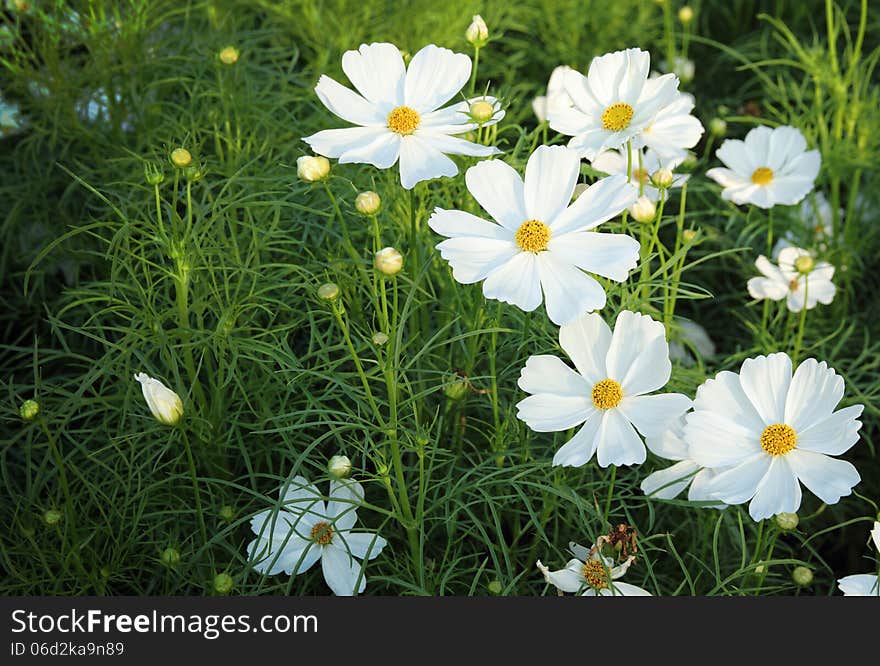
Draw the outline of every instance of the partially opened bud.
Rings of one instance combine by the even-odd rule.
[[[653,201],[644,195],[639,197],[635,203],[630,207],[630,213],[635,220],[640,222],[647,223],[653,221],[656,214],[656,206]]]
[[[365,191],[358,194],[355,201],[355,206],[358,211],[365,215],[375,215],[379,210],[381,206],[381,198],[376,192],[370,191]]]
[[[465,33],[466,40],[471,44],[479,48],[485,45],[488,40],[489,33],[487,25],[480,15],[473,15],[471,24],[468,27]]]
[[[471,118],[476,122],[480,124],[486,123],[492,119],[494,114],[494,109],[492,104],[485,100],[479,100],[470,104],[469,111]]]
[[[397,250],[392,247],[386,247],[375,254],[375,267],[382,273],[389,276],[394,275],[402,269],[403,263],[403,256]]]
[[[664,189],[668,188],[672,185],[674,177],[672,171],[667,168],[661,168],[654,172],[651,177],[652,182],[657,188]]]
[[[35,419],[40,410],[39,402],[30,399],[23,402],[19,412],[22,419],[26,421],[31,421]]]
[[[170,158],[173,165],[178,168],[183,168],[189,165],[192,160],[192,155],[186,148],[176,148],[171,153]]]
[[[339,296],[340,292],[339,286],[331,282],[323,284],[318,288],[317,293],[318,297],[323,300],[332,301],[336,300]]]
[[[331,475],[336,478],[339,479],[348,477],[352,468],[352,464],[349,458],[343,455],[333,455],[328,463],[328,470]]]
[[[143,373],[137,373],[134,378],[141,384],[143,395],[152,414],[159,422],[168,425],[174,425],[179,421],[183,413],[183,402],[177,393],[165,386],[162,382]]]
[[[330,162],[326,157],[320,156],[302,156],[297,159],[297,174],[299,178],[307,182],[314,182],[322,180],[328,176],[330,171]]]

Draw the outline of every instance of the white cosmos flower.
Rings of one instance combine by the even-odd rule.
[[[792,247],[781,249],[778,259],[778,266],[772,264],[763,254],[756,260],[755,265],[764,277],[751,277],[747,284],[749,294],[756,299],[786,300],[788,309],[793,312],[814,308],[817,303],[830,304],[835,296],[836,288],[832,281],[835,270],[829,263],[815,260],[808,250]]]
[[[483,157],[499,153],[499,149],[476,144],[454,136],[479,127],[468,115],[470,101],[486,100],[495,106],[496,99],[489,97],[481,97],[440,108],[455,96],[470,78],[472,64],[469,56],[428,44],[415,54],[407,68],[397,47],[387,43],[373,43],[344,53],[341,67],[358,92],[353,91],[325,75],[320,78],[315,90],[322,103],[333,113],[357,127],[321,131],[304,139],[317,154],[340,159],[339,163],[366,163],[381,169],[391,168],[399,159],[401,183],[405,189],[411,189],[418,182],[442,176],[453,176],[458,173],[457,165],[446,155],[453,154]],[[486,125],[495,124],[504,114],[499,111]]]
[[[551,110],[548,116],[551,129],[573,137],[568,146],[589,160],[603,150],[618,148],[635,137],[652,123],[660,109],[673,101],[678,85],[678,79],[671,73],[649,80],[650,55],[636,47],[603,55],[592,60],[586,77],[573,69],[565,73],[564,86],[574,105],[568,109]]]
[[[540,122],[546,121],[550,113],[571,108],[573,103],[565,90],[564,81],[566,73],[571,70],[571,66],[561,65],[554,68],[547,85],[546,95],[542,96],[538,96],[533,100],[532,105],[533,111]]]
[[[783,237],[778,239],[772,250],[772,258],[776,260],[783,248],[796,246],[799,240],[808,240],[817,242],[815,247],[823,252],[827,250],[827,240],[833,236],[833,213],[831,205],[822,192],[815,192],[801,202],[798,217],[800,233],[790,230],[786,231]],[[842,223],[844,216],[843,209],[838,210],[838,219]]]
[[[856,405],[834,411],[844,394],[844,380],[825,364],[810,358],[800,364],[793,376],[791,359],[784,352],[744,360],[739,374],[723,371],[699,387],[694,403],[694,411],[687,415],[684,431],[689,452],[696,464],[721,471],[707,484],[706,491],[716,498],[729,504],[749,503],[749,514],[757,521],[785,512],[796,513],[801,503],[801,483],[829,506],[850,493],[861,477],[850,462],[831,457],[846,452],[858,441],[863,405]]]
[[[873,528],[870,535],[874,543],[876,549],[880,552],[880,522],[874,521]]]
[[[571,321],[582,313],[602,308],[606,301],[605,292],[599,283],[585,271],[623,282],[638,262],[639,243],[629,236],[591,231],[597,226],[615,216],[635,201],[638,193],[619,176],[601,180],[591,186],[569,205],[579,175],[580,161],[577,154],[561,146],[540,146],[528,159],[524,181],[513,168],[499,160],[484,161],[468,169],[465,182],[471,194],[496,223],[489,222],[467,212],[437,208],[427,222],[433,230],[448,238],[437,245],[442,257],[451,264],[454,279],[465,285],[483,281],[484,297],[510,303],[525,311],[533,311],[545,300],[548,317],[557,325]]]
[[[662,388],[670,379],[671,367],[664,325],[647,316],[625,310],[618,315],[613,333],[598,314],[586,314],[560,328],[559,344],[576,366],[575,371],[554,355],[531,356],[521,372],[517,385],[531,395],[517,404],[517,416],[536,432],[562,431],[583,424],[573,438],[561,447],[554,456],[552,465],[581,466],[588,462],[595,452],[600,466],[640,464],[646,460],[646,449],[637,431],[646,437],[659,436],[690,407],[691,400],[682,394],[647,395]]]
[[[682,416],[673,423],[671,427],[658,436],[646,437],[645,441],[648,449],[661,458],[677,461],[674,465],[651,474],[642,481],[640,488],[647,495],[662,499],[673,499],[688,487],[688,500],[695,502],[710,502],[716,499],[706,492],[706,486],[715,475],[716,471],[702,467],[692,460],[684,436],[685,417]],[[710,508],[724,508],[723,503],[714,502],[710,505],[704,505]]]
[[[676,92],[669,103],[661,107],[652,121],[634,140],[633,145],[637,147],[647,147],[654,151],[664,162],[678,160],[677,165],[689,155],[687,150],[697,144],[705,130],[698,118],[692,115],[695,102],[694,96],[688,93]]]
[[[880,580],[877,575],[871,574],[855,574],[838,579],[838,586],[845,596],[880,596]]]
[[[308,571],[320,558],[325,582],[337,596],[350,596],[365,590],[366,580],[360,559],[374,559],[386,545],[386,540],[375,533],[351,531],[357,521],[356,508],[363,500],[364,492],[360,483],[350,479],[333,479],[330,483],[329,500],[326,504],[316,487],[301,476],[296,476],[280,491],[280,507],[256,513],[251,520],[251,529],[257,536],[248,546],[247,551],[254,569],[266,575],[274,575],[283,572],[292,575]]]
[[[772,129],[762,126],[751,129],[744,140],[726,139],[715,154],[728,168],[709,169],[706,175],[723,186],[722,198],[737,204],[753,204],[761,208],[768,209],[778,204],[793,205],[802,200],[812,189],[821,165],[821,158],[818,150],[807,151],[806,139],[798,129],[788,126],[783,126]]]
[[[134,375],[135,380],[141,384],[143,396],[154,418],[164,425],[174,425],[179,421],[183,413],[183,404],[179,395],[159,380],[141,372]]]
[[[581,596],[652,596],[651,593],[637,586],[619,581],[636,558],[630,556],[622,563],[615,567],[613,559],[601,555],[595,545],[588,549],[572,542],[568,546],[576,558],[569,561],[564,569],[551,571],[539,559],[535,564],[543,575],[546,582],[554,586],[561,592],[577,593],[581,591]]]
[[[603,151],[591,161],[591,166],[596,170],[611,175],[620,174],[626,176],[630,174],[632,183],[637,187],[641,185],[643,194],[656,203],[660,198],[660,190],[652,184],[652,176],[662,169],[673,170],[684,160],[684,156],[662,161],[657,153],[650,149],[633,149],[632,156],[631,175],[628,163],[628,153],[625,147],[621,149]],[[680,188],[689,178],[688,174],[674,174],[670,188]]]

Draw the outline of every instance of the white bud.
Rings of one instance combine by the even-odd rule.
[[[358,194],[355,201],[355,206],[358,211],[365,215],[374,215],[379,211],[381,204],[381,198],[376,192],[370,191],[365,191]]]
[[[644,195],[639,197],[637,201],[631,206],[630,211],[633,218],[637,221],[645,223],[653,222],[656,212],[656,206],[653,201]]]
[[[672,185],[674,177],[672,171],[666,168],[661,168],[654,172],[651,177],[652,182],[657,188],[664,189],[668,188]]]
[[[133,377],[141,384],[143,395],[152,414],[159,422],[168,425],[174,425],[179,421],[183,413],[183,406],[182,401],[178,394],[164,385],[160,380],[151,377],[143,373],[138,373]]]
[[[394,275],[402,269],[403,263],[403,256],[397,250],[392,247],[385,247],[375,254],[375,267],[381,272],[386,275]]]
[[[328,158],[321,156],[302,156],[297,159],[297,174],[299,178],[307,182],[315,182],[323,179],[327,177],[330,171],[330,164]]]
[[[333,455],[328,463],[328,470],[333,477],[338,478],[346,478],[350,474],[352,467],[351,461],[347,456],[341,455]]]
[[[479,15],[473,15],[471,24],[468,27],[465,33],[466,40],[471,44],[477,47],[482,47],[488,40],[488,28],[483,18]]]

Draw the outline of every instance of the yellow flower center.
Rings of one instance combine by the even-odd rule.
[[[608,573],[606,568],[602,562],[595,560],[588,560],[583,566],[582,571],[582,575],[590,586],[595,589],[603,589],[609,587],[608,578]]]
[[[632,177],[636,182],[645,183],[649,182],[649,175],[647,171],[648,170],[636,168],[632,170]]]
[[[633,117],[634,113],[633,107],[626,103],[620,102],[612,105],[606,108],[601,117],[603,128],[612,131],[619,131],[628,127]]]
[[[793,292],[797,291],[799,287],[799,283],[797,278],[790,280],[789,285],[789,290]]]
[[[420,116],[418,112],[410,107],[406,106],[399,106],[392,110],[387,117],[387,124],[390,130],[402,135],[408,135],[413,133],[420,124]]]
[[[764,451],[773,456],[777,456],[786,454],[795,448],[797,441],[795,430],[786,424],[774,424],[766,427],[763,432],[760,438],[761,445]]]
[[[593,386],[591,395],[593,403],[597,408],[605,410],[613,408],[617,406],[623,398],[623,394],[621,386],[617,381],[607,378],[597,383]]]
[[[752,182],[757,185],[767,185],[773,180],[774,174],[772,170],[767,167],[758,167],[753,173],[751,177]]]
[[[321,545],[327,545],[331,543],[333,536],[333,530],[329,523],[324,521],[316,522],[311,531],[311,540],[315,543]]]
[[[520,225],[515,234],[515,241],[521,250],[536,253],[546,250],[551,236],[551,230],[545,223],[539,220],[532,219],[525,222]]]

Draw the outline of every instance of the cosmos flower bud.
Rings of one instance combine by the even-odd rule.
[[[403,263],[403,257],[394,247],[385,247],[375,254],[375,268],[385,275],[391,276],[396,274],[402,269]]]
[[[685,5],[680,8],[678,12],[678,18],[681,23],[687,25],[693,20],[694,16],[694,10],[689,6]]]
[[[50,509],[45,511],[43,515],[43,519],[46,525],[53,526],[59,523],[62,519],[62,515],[60,511],[54,509]]]
[[[352,464],[349,458],[343,455],[333,455],[328,462],[328,470],[331,475],[336,478],[339,479],[348,477],[352,468]]]
[[[218,513],[219,517],[223,520],[227,522],[231,522],[235,517],[235,509],[230,505],[225,505],[221,507]]]
[[[666,168],[661,168],[654,172],[654,173],[651,177],[652,182],[657,188],[664,189],[669,188],[673,182],[673,175],[672,171]]]
[[[318,297],[323,300],[332,301],[336,300],[340,294],[340,288],[334,283],[333,282],[323,284],[318,288],[317,293]]]
[[[805,586],[810,585],[813,579],[813,574],[811,570],[804,566],[797,566],[792,573],[792,580],[799,586]]]
[[[779,529],[787,531],[793,530],[799,525],[799,516],[795,513],[780,513],[775,516],[774,520]]]
[[[174,425],[179,421],[183,413],[183,402],[177,393],[165,386],[162,382],[143,373],[137,373],[134,377],[141,385],[143,395],[152,414],[159,422],[168,425]]]
[[[797,257],[794,262],[794,268],[799,272],[806,275],[812,271],[815,265],[814,259],[808,255],[804,255]]]
[[[697,235],[697,231],[692,229],[687,229],[682,232],[682,237],[684,241],[690,243],[695,240]]]
[[[219,594],[227,594],[234,588],[234,582],[231,576],[225,573],[222,573],[215,576],[213,583],[214,590]]]
[[[181,562],[181,555],[177,549],[169,547],[162,552],[160,556],[160,560],[165,567],[174,568]]]
[[[653,221],[656,214],[656,206],[653,201],[646,196],[643,195],[630,207],[630,213],[635,220],[640,222],[647,223]]]
[[[388,335],[383,332],[375,332],[372,337],[372,341],[376,346],[381,346],[387,343],[389,339]]]
[[[496,579],[489,582],[488,586],[488,591],[492,594],[497,596],[502,593],[503,589],[501,582]]]
[[[469,111],[471,118],[476,122],[480,124],[485,123],[492,119],[494,112],[493,104],[485,100],[479,100],[470,104]]]
[[[466,40],[475,47],[479,48],[485,45],[488,40],[488,28],[483,18],[479,15],[473,15],[471,24],[468,27],[465,33]]]
[[[199,166],[195,165],[190,165],[184,169],[184,175],[185,179],[189,182],[197,182],[203,179],[205,173],[203,168]]]
[[[192,162],[192,154],[185,148],[180,147],[175,149],[171,153],[170,158],[173,165],[178,168],[185,168]]]
[[[232,65],[238,61],[239,57],[239,51],[234,47],[230,45],[221,50],[218,57],[223,64]]]
[[[355,206],[358,211],[365,215],[375,215],[379,210],[381,206],[381,198],[376,192],[370,191],[365,191],[358,194],[355,201]]]
[[[22,419],[26,421],[30,421],[34,420],[40,411],[40,407],[38,402],[29,398],[21,404],[19,412]]]
[[[714,135],[719,136],[725,136],[727,129],[727,124],[725,120],[719,117],[715,117],[710,120],[709,125],[710,132]]]
[[[150,162],[149,162],[144,165],[145,180],[150,185],[160,185],[166,177],[160,167]]]
[[[328,176],[330,171],[330,163],[328,159],[322,156],[302,156],[297,159],[297,174],[299,178],[306,182],[316,182],[322,180]]]
[[[444,393],[446,397],[452,400],[459,400],[467,394],[469,386],[467,380],[461,376],[457,376],[456,378],[446,383],[444,387]]]

